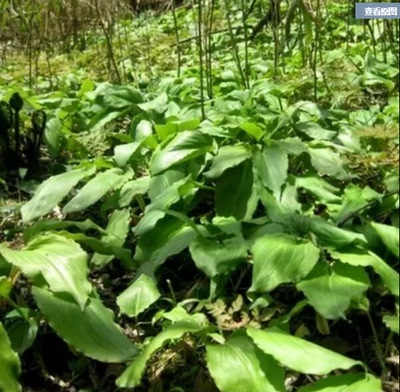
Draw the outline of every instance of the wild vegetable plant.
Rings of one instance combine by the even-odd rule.
[[[262,56],[276,52],[276,46],[259,42],[242,50],[229,33],[227,39],[213,38],[214,45],[221,44],[220,63],[205,66],[212,93],[209,100],[200,99],[202,74],[195,66],[200,58],[190,58],[181,46],[181,74],[171,71],[140,90],[132,86],[82,81],[63,95],[34,98],[51,114],[46,133],[49,150],[56,160],[63,144],[74,158],[59,172],[44,180],[20,210],[22,244],[0,245],[1,294],[0,366],[5,376],[0,379],[0,390],[19,391],[20,360],[41,340],[44,327],[52,330],[67,344],[74,358],[71,366],[91,368],[91,359],[104,363],[121,364],[115,375],[117,387],[144,391],[165,381],[165,389],[221,391],[381,391],[385,386],[399,331],[399,277],[398,170],[393,163],[398,153],[398,136],[389,132],[398,122],[398,97],[394,94],[398,69],[363,51],[348,53],[342,48],[323,52],[322,29],[320,47],[314,47],[314,66],[321,54],[326,81],[319,79],[317,68],[299,71],[303,56],[300,51],[284,64],[290,79],[273,80],[275,64]],[[82,148],[88,148],[89,142],[106,145],[100,154],[82,158]],[[340,79],[334,70],[337,63],[352,70]],[[181,373],[177,386],[168,374],[169,366]],[[237,58],[222,48],[234,42]],[[367,337],[357,328],[362,322],[371,331]],[[354,349],[354,342],[365,337],[368,343]],[[301,24],[292,24],[302,39]],[[335,95],[333,82],[342,84]],[[239,68],[249,69],[244,78]],[[334,36],[345,45],[344,37]],[[245,29],[242,17],[239,27]]]

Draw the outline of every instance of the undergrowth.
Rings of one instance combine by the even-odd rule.
[[[243,2],[220,2],[211,15],[208,2],[200,15],[198,7],[177,8],[178,24],[174,24],[173,10],[158,15],[146,14],[116,23],[112,42],[117,70],[105,66],[111,57],[103,34],[86,32],[86,50],[72,49],[49,59],[44,52],[38,57],[35,78],[30,80],[25,54],[15,51],[1,64],[0,99],[7,103],[16,91],[23,99],[21,135],[31,135],[30,115],[34,110],[46,112],[47,122],[39,161],[28,178],[24,161],[17,167],[6,166],[3,142],[0,152],[0,358],[0,390],[7,391],[83,391],[308,392],[363,392],[398,391],[399,260],[398,139],[399,106],[397,54],[385,40],[391,25],[374,21],[372,38],[366,26],[351,18],[346,26],[347,9],[343,4],[325,3],[319,25],[305,5],[290,11],[282,4],[283,22],[277,27],[272,22],[251,41],[242,23]],[[202,43],[196,39],[199,15],[205,18]],[[256,23],[264,7],[249,15],[248,23]],[[15,137],[15,122],[7,121],[7,130]],[[119,71],[123,84],[109,83]],[[181,44],[175,41],[178,26]]]

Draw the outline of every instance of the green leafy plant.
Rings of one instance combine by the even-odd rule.
[[[394,55],[380,56],[368,50],[370,32],[343,22],[343,6],[327,3],[315,16],[307,3],[292,2],[286,10],[284,4],[251,4],[224,2],[224,13],[218,3],[199,3],[196,21],[188,10],[177,8],[153,21],[142,16],[126,27],[148,51],[132,72],[132,84],[116,85],[70,74],[58,92],[35,95],[27,91],[25,100],[38,110],[32,118],[33,136],[47,119],[39,113],[45,109],[49,119],[44,134],[50,156],[55,162],[48,177],[37,183],[21,182],[19,191],[31,193],[19,206],[0,210],[0,229],[7,225],[7,233],[1,233],[0,270],[0,390],[20,391],[19,376],[25,372],[21,363],[33,353],[40,358],[40,370],[46,374],[46,349],[37,348],[52,330],[71,357],[61,359],[64,374],[71,374],[69,386],[88,388],[94,372],[104,373],[93,389],[171,390],[244,391],[380,391],[388,387],[386,375],[395,373],[387,359],[398,353],[399,289],[398,259],[399,255],[397,137],[390,131],[398,121]],[[166,43],[177,45],[179,70],[163,70],[169,64],[147,40],[165,38],[167,32],[175,32]],[[248,23],[257,23],[268,8],[284,16],[284,23],[272,22],[274,40],[261,30],[250,40]],[[8,132],[13,126],[10,114],[20,110],[19,101],[2,105],[2,123]],[[104,40],[104,48],[117,44],[113,29]],[[112,46],[113,70],[118,69],[118,50]],[[193,40],[200,51],[194,56],[190,46]],[[287,52],[279,34],[286,34]],[[155,78],[143,84],[147,72]],[[339,76],[337,66],[350,72]],[[1,133],[4,146],[10,133]],[[37,152],[42,136],[33,143]],[[213,27],[225,28],[226,37]],[[15,219],[10,230],[10,211]]]

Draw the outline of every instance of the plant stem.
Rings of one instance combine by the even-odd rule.
[[[202,0],[198,0],[198,45],[199,57],[200,79],[200,90],[201,110],[202,120],[206,119],[205,118],[204,95],[204,75],[203,52],[203,35],[202,30],[203,32],[202,25],[203,21],[202,10]]]
[[[177,76],[180,77],[181,73],[181,50],[179,33],[177,17],[176,12],[176,3],[175,5],[176,0],[172,0],[171,4],[172,6],[172,10],[174,26],[174,30],[176,43],[177,49]]]
[[[382,374],[385,372],[386,368],[385,360],[383,354],[378,337],[376,329],[370,314],[369,312],[366,312],[371,328],[373,335],[375,343],[375,348],[378,360],[380,364],[382,372]]]

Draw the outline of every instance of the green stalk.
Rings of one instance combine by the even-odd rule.
[[[202,26],[203,22],[203,17],[202,0],[198,0],[198,47],[199,57],[200,79],[200,90],[201,110],[202,120],[204,120],[206,116],[205,116],[204,93],[204,75],[203,52],[203,30]]]
[[[179,31],[177,18],[176,11],[176,0],[172,0],[171,5],[172,3],[172,11],[174,26],[175,39],[177,48],[177,77],[179,78],[181,74],[181,49]]]

